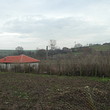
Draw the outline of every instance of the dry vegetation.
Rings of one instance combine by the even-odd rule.
[[[41,60],[40,64],[38,69],[34,69],[33,67],[29,67],[26,63],[23,67],[19,65],[19,64],[14,67],[10,70],[6,70],[6,68],[4,69],[0,68],[0,71],[3,72],[10,71],[10,72],[31,73],[36,73],[54,75],[59,75],[76,76],[91,76],[106,77],[110,77],[110,54],[104,53],[105,54],[98,53],[92,54],[80,53],[76,54],[70,53],[69,54],[57,55],[50,57],[46,60]]]
[[[110,77],[110,55],[104,55],[99,53],[97,54],[88,54],[74,55],[68,54],[64,56],[62,55],[57,56],[57,57],[52,60],[42,61],[40,65],[40,73],[54,74],[59,75],[66,75],[73,76],[71,75],[80,76],[93,76],[106,77]]]
[[[40,75],[21,73],[1,73],[0,76],[0,110],[110,110],[110,81],[109,77],[108,79],[95,78],[95,80],[92,79],[94,78],[82,77],[68,77],[64,76],[44,75]]]

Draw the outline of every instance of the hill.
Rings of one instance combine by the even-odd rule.
[[[97,51],[110,51],[110,44],[105,44],[107,45],[102,44],[104,45],[96,45],[88,46],[91,48]]]
[[[0,50],[0,56],[1,58],[6,56],[17,55],[18,54],[16,50]],[[37,51],[35,50],[23,50],[23,53],[28,54],[35,53]]]

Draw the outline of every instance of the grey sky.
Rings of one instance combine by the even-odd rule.
[[[110,0],[0,0],[0,40],[1,42],[0,49],[16,49],[14,48],[20,45],[25,49],[28,49],[45,48],[45,46],[49,44],[49,40],[54,38],[57,42],[57,46],[60,47],[66,46],[69,47],[74,47],[74,42],[80,43],[84,45],[88,44],[89,43],[99,43],[110,42]]]

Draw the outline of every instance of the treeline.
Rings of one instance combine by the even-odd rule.
[[[96,51],[100,52],[101,53],[105,53],[105,54],[109,52],[110,50],[110,43],[106,43],[102,44],[90,44],[86,46],[82,46],[81,44],[77,44],[72,48],[64,47],[61,49],[56,48],[47,50],[46,49],[30,50],[24,50],[23,47],[18,46],[15,50],[0,50],[0,58],[7,56],[16,55],[24,54],[30,56],[41,60],[43,59],[47,59],[47,57],[52,57],[59,54],[66,54],[71,53],[75,54],[80,53],[92,53]],[[106,46],[108,46],[107,50],[105,47],[105,51],[103,48]],[[99,49],[99,50],[97,49],[98,47]]]
[[[38,59],[43,60],[54,57],[57,55],[62,54],[60,55],[67,54],[71,54],[69,53],[76,54],[81,54],[79,53],[90,54],[95,53],[97,52],[103,54],[108,54],[110,51],[110,47],[110,43],[103,43],[105,44],[100,45],[102,44],[91,44],[87,46],[81,46],[78,44],[79,45],[72,48],[63,47],[62,49],[58,49],[58,48],[51,50],[53,49],[45,50],[47,49],[42,49],[30,51],[28,50],[29,51],[21,50],[16,50],[14,53],[15,55],[24,54]],[[105,49],[107,48],[103,49],[105,46],[108,46],[109,48]],[[97,48],[98,45],[99,50],[95,49]]]
[[[88,52],[89,53],[93,51],[94,50],[88,47],[73,48],[69,48],[65,47],[61,49],[50,50],[52,49],[48,50],[44,49],[34,50],[1,50],[0,53],[0,58],[7,56],[16,55],[24,54],[35,58],[39,59],[43,60],[41,59],[46,59],[47,57],[51,57],[58,54],[66,54],[74,52]]]
[[[40,64],[38,69],[35,69],[26,65],[23,68],[19,66],[20,65],[14,67],[11,71],[12,72],[19,72],[32,73],[45,74],[58,75],[79,76],[93,76],[106,77],[110,77],[110,50],[106,51],[96,51],[88,46],[87,47],[69,48],[65,47],[61,49],[49,50],[43,49],[31,51],[17,50],[14,51],[13,54],[14,55],[24,54],[35,58],[41,60]],[[108,43],[106,44],[102,44],[104,45],[108,45]],[[0,70],[3,71],[7,71],[5,70]]]
[[[80,52],[87,53],[92,53],[94,50],[92,48],[86,47],[72,48],[69,48],[65,47],[61,49],[50,50],[42,49],[31,51],[27,50],[29,51],[23,51],[25,50],[20,51],[20,49],[18,52],[18,50],[14,52],[14,55],[18,55],[23,54],[36,58],[42,60],[46,60],[44,59],[55,57],[55,56],[60,54],[64,55],[62,54],[76,53],[82,53]]]

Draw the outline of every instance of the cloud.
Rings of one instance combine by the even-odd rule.
[[[110,17],[109,12],[110,14],[110,1],[106,0],[87,0],[68,0],[36,0],[16,0],[18,1],[12,0],[8,1],[4,0],[4,1],[0,0],[0,14],[1,12],[0,19],[0,41],[4,42],[1,47],[2,48],[12,48],[14,49],[17,45],[21,45],[22,46],[26,49],[36,49],[36,47],[45,48],[51,38],[57,40],[57,45],[60,47],[66,46],[73,47],[75,41],[84,45],[88,43],[100,43],[109,41],[110,31],[109,24],[110,26],[110,20],[109,22]]]
[[[92,32],[93,30],[93,32],[102,30],[107,28],[107,25],[105,28],[105,25],[98,23],[96,25],[96,22],[87,21],[86,19],[82,19],[77,17],[78,18],[73,17],[51,18],[47,18],[45,17],[39,18],[39,16],[30,17],[26,16],[28,17],[22,17],[14,19],[9,20],[5,22],[2,28],[3,30],[4,28],[4,31],[23,33],[34,33],[38,32],[42,33],[42,31],[45,33],[49,33],[50,30],[51,33],[60,32],[65,33],[65,31],[70,31],[76,33],[78,32],[79,33],[78,31],[83,31],[80,33],[86,32],[84,31],[88,32],[86,31]],[[68,32],[67,34],[69,34]]]
[[[109,26],[98,23],[95,22],[97,21],[92,22],[86,19],[78,17],[63,17],[57,18],[59,17],[54,18],[50,18],[43,16],[36,16],[32,17],[27,16],[23,17],[20,17],[6,21],[3,28],[6,33],[7,31],[7,36],[12,36],[17,38],[16,41],[14,39],[13,43],[17,41],[24,45],[23,46],[27,45],[28,48],[30,43],[30,48],[34,48],[33,49],[39,46],[45,48],[46,45],[49,45],[45,42],[42,41],[47,41],[47,42],[51,39],[57,39],[59,47],[68,46],[73,46],[75,41],[84,44],[94,42],[95,39],[96,43],[102,36],[109,36],[105,34],[109,34]],[[17,33],[20,36],[18,37],[17,37]],[[36,44],[36,46],[33,46],[33,44]],[[39,42],[39,43],[37,42],[38,40]],[[45,45],[43,44],[44,42],[45,44]],[[58,42],[63,42],[61,43]],[[65,44],[67,45],[64,45]]]
[[[34,50],[38,47],[44,47],[45,48],[44,44],[46,44],[46,42],[42,39],[34,37],[27,36],[24,34],[25,35],[21,35],[9,33],[8,35],[6,34],[4,34],[0,35],[1,46],[0,49],[14,49],[18,46],[22,46],[24,49],[28,49],[29,50],[34,49]]]

